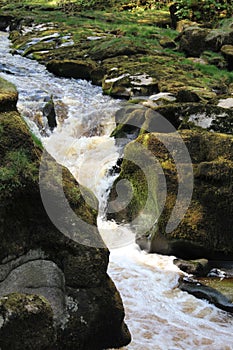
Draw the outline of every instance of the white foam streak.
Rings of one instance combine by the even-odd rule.
[[[232,319],[228,314],[217,309],[206,302],[199,300],[188,294],[180,291],[177,287],[177,282],[181,272],[178,269],[172,262],[173,257],[162,256],[155,254],[149,254],[140,251],[136,244],[127,247],[112,251],[110,259],[109,273],[115,282],[122,295],[126,311],[126,320],[133,335],[133,342],[124,349],[142,350],[149,350],[153,349],[170,350],[180,349],[189,350],[203,349],[210,350],[230,350],[233,339],[233,336],[230,330],[233,324]]]

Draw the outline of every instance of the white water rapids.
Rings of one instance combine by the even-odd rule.
[[[173,257],[162,256],[155,254],[147,254],[139,250],[136,244],[132,243],[133,233],[126,228],[121,228],[112,222],[106,222],[99,216],[99,229],[104,235],[111,230],[112,238],[104,237],[111,248],[128,240],[129,244],[117,249],[111,249],[109,273],[121,294],[124,303],[126,314],[126,322],[130,329],[133,340],[125,349],[132,350],[190,350],[194,349],[221,350],[233,350],[233,321],[232,316],[176,288],[180,272],[172,263]],[[57,109],[67,109],[67,119],[59,124],[56,130],[48,137],[43,137],[44,145],[57,160],[68,167],[80,182],[91,189],[99,199],[102,212],[106,199],[106,191],[114,180],[110,177],[106,177],[107,169],[114,165],[118,155],[114,140],[108,136],[114,125],[112,116],[119,107],[121,102],[102,96],[100,87],[94,87],[90,83],[78,80],[57,78],[47,72],[44,67],[35,62],[19,56],[12,56],[9,52],[9,42],[5,33],[0,33],[0,65],[2,72],[0,76],[15,84],[19,92],[18,108],[34,132],[38,134],[38,128],[33,121],[35,114],[41,116],[40,112],[46,96],[53,94],[55,104]]]

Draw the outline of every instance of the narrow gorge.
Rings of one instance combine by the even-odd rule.
[[[171,67],[163,71],[155,84],[155,76],[134,73],[135,69],[132,56],[146,55],[144,50],[134,52],[135,47],[127,46],[129,74],[123,68],[126,52],[113,43],[106,47],[101,35],[89,36],[88,45],[100,41],[99,51],[92,47],[92,56],[85,65],[78,59],[61,63],[64,50],[70,49],[70,56],[74,55],[72,37],[66,34],[61,39],[53,23],[37,24],[25,19],[27,25],[20,28],[20,35],[14,30],[10,32],[11,44],[8,32],[0,32],[0,136],[1,218],[0,233],[2,240],[0,251],[0,349],[63,349],[98,350],[118,348],[131,350],[195,350],[230,350],[233,341],[232,328],[232,311],[227,312],[182,290],[180,280],[189,278],[190,273],[183,272],[174,263],[176,256],[187,259],[206,258],[232,261],[232,240],[228,235],[231,224],[232,198],[231,188],[233,143],[232,138],[232,109],[206,102],[217,98],[209,87],[200,88],[198,79],[188,80],[195,92],[180,87],[188,81],[185,70],[177,85],[175,77],[169,81]],[[194,178],[193,193],[187,213],[170,235],[165,228],[177,199],[172,195],[178,191],[173,159],[183,159],[184,155],[174,150],[169,155],[163,148],[165,143],[172,150],[174,138],[156,140],[156,133],[164,133],[163,126],[169,126],[169,133],[179,128],[179,132],[188,148],[193,169],[186,167],[181,182],[189,171]],[[148,224],[147,210],[140,218],[145,224],[142,234],[137,232],[138,221],[133,221],[147,204],[156,213],[153,224]],[[143,160],[148,180],[153,184],[149,201],[144,176],[136,167],[141,165],[139,158]],[[164,179],[160,180],[162,169],[168,179],[166,191],[168,198],[163,199],[163,191],[156,192],[157,180],[162,187]],[[156,175],[150,173],[151,159],[156,157],[161,165]],[[159,218],[159,205],[163,202],[165,210]],[[225,100],[230,98],[232,88],[229,84]],[[115,57],[110,56],[113,48],[119,52]],[[190,189],[187,183],[183,186],[186,195]],[[69,75],[73,71],[78,71],[79,76]],[[86,55],[86,42],[81,42]],[[137,149],[137,145],[144,145],[144,150]],[[158,123],[165,118],[168,124]],[[227,300],[229,310],[233,303]],[[133,184],[129,191],[128,181]],[[103,59],[104,66],[98,66]]]

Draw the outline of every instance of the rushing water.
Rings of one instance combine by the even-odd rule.
[[[99,229],[110,248],[115,248],[123,242],[129,244],[117,249],[111,249],[109,273],[115,282],[122,296],[126,312],[126,320],[133,337],[132,343],[125,348],[131,350],[189,350],[193,349],[224,350],[229,350],[233,348],[232,317],[228,314],[203,301],[199,300],[177,288],[177,282],[181,272],[172,263],[173,257],[142,253],[133,241],[134,234],[126,227],[120,227],[113,222],[107,222],[101,217],[105,204],[107,191],[114,178],[106,175],[110,167],[115,164],[118,154],[114,141],[108,136],[114,125],[112,115],[120,106],[121,102],[102,96],[100,87],[95,87],[85,81],[57,78],[47,72],[44,67],[35,62],[19,56],[12,56],[9,52],[9,44],[6,34],[0,32],[0,75],[15,84],[19,92],[18,108],[34,132],[40,135],[38,125],[42,126],[42,139],[49,152],[61,163],[67,166],[81,183],[90,188],[96,195],[100,202],[100,215],[98,221]],[[53,94],[54,100],[60,123],[52,135],[47,129],[41,113],[45,98]],[[107,236],[112,231],[112,237]]]

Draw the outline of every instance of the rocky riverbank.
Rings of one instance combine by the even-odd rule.
[[[233,260],[232,223],[233,212],[232,189],[232,161],[233,85],[232,66],[233,24],[232,19],[221,21],[213,27],[194,22],[184,21],[177,23],[177,28],[180,32],[167,28],[173,24],[168,11],[136,12],[109,12],[105,11],[69,13],[64,21],[64,14],[55,8],[33,6],[29,9],[22,8],[26,16],[10,16],[6,6],[4,13],[5,29],[9,24],[12,43],[12,53],[35,59],[46,65],[49,71],[59,76],[86,79],[97,85],[101,85],[104,93],[111,96],[129,100],[129,104],[116,114],[116,129],[111,136],[127,139],[120,175],[113,188],[110,197],[113,201],[117,195],[116,189],[118,181],[125,178],[131,181],[133,197],[127,208],[109,216],[119,222],[132,221],[140,212],[147,201],[148,189],[152,195],[149,202],[149,208],[153,214],[159,210],[158,205],[161,194],[160,189],[155,186],[149,190],[142,170],[130,161],[136,153],[139,158],[144,159],[144,152],[159,160],[167,182],[167,197],[163,211],[158,222],[136,239],[143,249],[164,254],[173,254],[187,259],[203,257],[211,259]],[[183,182],[174,162],[174,154],[180,160],[184,175],[186,165],[176,148],[181,138],[188,150],[193,166],[193,193],[188,210],[176,228],[171,232],[165,231],[175,204],[179,186]],[[165,119],[179,132],[179,138],[172,127],[170,131],[160,122]],[[175,152],[171,155],[164,146],[164,142]],[[141,155],[136,146],[138,143],[144,147]],[[189,192],[187,184],[183,187]]]
[[[43,172],[44,178],[39,180],[39,170],[42,154],[42,145],[32,134],[16,110],[17,94],[14,86],[1,79],[0,94],[0,134],[1,138],[0,153],[0,194],[1,202],[0,209],[1,215],[0,234],[1,238],[0,259],[0,341],[2,349],[77,349],[100,349],[126,345],[130,340],[130,334],[124,322],[124,310],[120,296],[113,283],[106,273],[109,254],[101,239],[96,226],[96,211],[92,208],[98,206],[93,194],[79,186],[67,169],[61,168],[64,193],[75,214],[84,222],[89,229],[79,226],[64,234],[53,225],[46,212],[40,194],[39,182],[44,184],[46,192],[59,220],[68,227],[72,224],[64,209],[64,200],[57,192],[56,174],[57,166],[55,161],[47,154],[43,164],[50,169],[50,173]],[[84,191],[95,205],[91,207],[86,204],[83,195]],[[54,182],[49,181],[50,176],[54,177]]]

